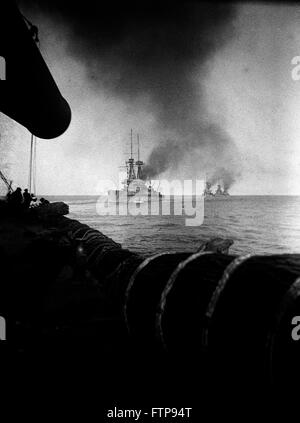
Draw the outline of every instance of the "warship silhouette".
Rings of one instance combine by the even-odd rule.
[[[220,200],[228,199],[230,196],[227,189],[225,188],[224,187],[223,191],[220,184],[217,185],[217,188],[215,192],[213,192],[211,188],[212,184],[210,182],[206,182],[206,186],[204,191],[203,194],[205,200],[215,200],[222,199]]]
[[[149,201],[158,201],[163,198],[163,195],[158,191],[153,188],[151,180],[146,180],[143,170],[144,162],[140,158],[140,147],[139,136],[137,133],[138,160],[135,160],[133,156],[133,132],[131,129],[131,147],[130,156],[123,167],[126,169],[126,178],[122,182],[123,187],[118,190],[108,190],[108,203],[125,203],[129,202],[142,203]]]

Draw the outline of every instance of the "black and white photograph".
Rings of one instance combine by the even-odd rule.
[[[48,402],[39,418],[40,423],[61,403],[74,412],[84,407],[86,423],[93,409],[93,422],[206,422],[205,408],[212,419],[220,412],[236,413],[239,405],[246,403],[240,422],[261,403],[271,414],[287,396],[292,408],[297,408],[300,376],[300,3],[279,1],[206,2],[201,0],[126,0],[120,1],[0,0],[0,360],[15,388],[13,398],[21,397],[28,409],[39,403],[39,393]],[[30,393],[29,384],[35,385],[35,393]]]

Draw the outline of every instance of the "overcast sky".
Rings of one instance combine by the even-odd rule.
[[[208,58],[205,71],[201,70],[193,75],[205,101],[205,115],[211,119],[226,133],[235,149],[235,156],[232,163],[238,170],[236,179],[230,190],[231,194],[291,194],[300,195],[300,92],[300,81],[294,81],[291,76],[293,56],[300,56],[300,6],[242,4],[237,7],[237,12],[232,20],[232,32],[224,44]],[[90,64],[70,53],[69,44],[73,34],[66,21],[58,16],[26,8],[26,14],[39,28],[42,53],[60,89],[72,108],[72,122],[66,133],[54,140],[38,140],[37,151],[37,188],[39,194],[96,194],[101,179],[118,180],[118,167],[124,160],[129,149],[130,127],[139,132],[142,146],[142,158],[146,161],[154,147],[158,145],[166,135],[158,124],[157,116],[149,105],[146,95],[136,103],[102,89],[101,83],[97,89],[90,79]],[[18,185],[26,187],[28,178],[30,133],[1,114],[0,118],[3,159],[7,165],[6,172]],[[161,176],[165,177],[196,178],[203,174],[201,166],[197,169],[198,150],[186,154],[178,168],[169,170]],[[203,106],[198,112],[203,114]],[[182,136],[180,142],[186,142]]]

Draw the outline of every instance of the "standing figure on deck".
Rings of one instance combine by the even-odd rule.
[[[12,207],[12,210],[17,211],[21,211],[23,201],[23,197],[21,188],[19,187],[14,191],[12,192],[9,198],[9,203]]]
[[[28,189],[25,189],[23,195],[23,203],[25,210],[28,209],[29,209],[30,205],[32,200],[31,195],[28,191]]]
[[[22,191],[20,187],[19,186],[16,190],[11,193],[10,200],[12,204],[17,205],[21,205],[23,201]]]

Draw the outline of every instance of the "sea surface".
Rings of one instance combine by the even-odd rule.
[[[96,206],[98,197],[90,196],[69,196],[51,197],[47,196],[49,200],[64,201],[69,205],[70,209],[69,217],[80,221],[100,231],[121,244],[125,248],[148,255],[155,253],[167,251],[182,251],[193,252],[197,250],[202,242],[213,237],[229,238],[233,239],[234,243],[230,250],[231,253],[238,254],[252,253],[257,254],[300,253],[300,196],[232,196],[226,200],[220,200],[204,201],[204,217],[203,224],[196,226],[186,226],[184,215],[139,216],[99,215]]]

